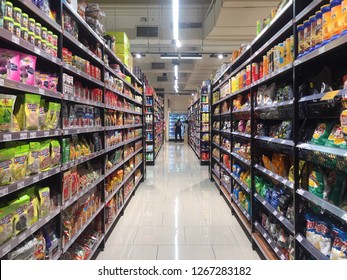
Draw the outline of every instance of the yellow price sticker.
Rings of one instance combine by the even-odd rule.
[[[338,90],[336,91],[331,91],[326,93],[321,99],[321,101],[328,100],[330,100],[334,98],[340,91]]]

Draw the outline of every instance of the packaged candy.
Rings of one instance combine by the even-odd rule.
[[[41,97],[40,95],[30,94],[25,94],[25,104],[24,108],[25,118],[25,122],[24,129],[29,130],[38,130],[39,126],[39,110]]]
[[[19,145],[15,147],[15,154],[13,162],[13,167],[12,169],[13,175],[12,175],[14,180],[21,180],[25,178],[27,171],[27,160],[29,152],[29,146],[30,145],[27,144],[23,145]]]
[[[9,79],[15,81],[20,81],[19,68],[19,53],[15,51],[0,48],[0,77]]]
[[[39,218],[39,201],[37,196],[36,193],[35,187],[29,187],[31,188],[24,190],[20,196],[27,195],[30,197],[30,198],[27,209],[28,219],[28,224],[29,226],[36,222]]]
[[[49,169],[51,166],[50,146],[50,140],[48,140],[40,143],[40,169],[41,171],[45,171]]]
[[[38,189],[39,198],[40,202],[40,217],[45,217],[50,211],[50,189],[49,187],[46,187]]]
[[[41,146],[39,142],[30,142],[29,145],[28,164],[27,171],[27,175],[35,174],[39,172],[40,172],[40,154]]]
[[[14,153],[14,148],[6,148],[1,150],[0,151],[0,186],[2,186],[10,184],[13,180],[12,176],[13,160],[15,152]]]
[[[58,140],[52,140],[51,143],[51,167],[54,167],[60,165],[61,159],[61,157],[60,144]]]
[[[3,207],[0,207],[0,245],[4,243],[13,236],[13,219],[14,213],[13,206],[9,206],[7,205]]]
[[[16,99],[16,96],[12,95],[8,95],[0,94],[0,131],[4,132],[9,131],[11,131],[13,127],[13,119],[14,107]]]
[[[23,83],[30,85],[34,85],[35,83],[35,77],[36,61],[36,57],[34,56],[24,54],[20,54],[20,81]]]
[[[13,223],[14,235],[16,235],[28,227],[29,223],[28,218],[28,211],[27,213],[29,202],[30,202],[30,198],[28,195],[24,195],[10,203],[14,210]]]
[[[309,192],[310,192],[321,198],[323,198],[324,189],[328,186],[326,176],[323,171],[320,167],[317,167],[310,173],[309,178],[309,188],[308,186]]]

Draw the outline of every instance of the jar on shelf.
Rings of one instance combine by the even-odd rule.
[[[305,25],[301,24],[297,26],[298,38],[298,57],[302,56],[304,52],[305,45],[304,40],[304,26]]]
[[[41,41],[41,45],[42,49],[43,50],[47,52],[48,52],[47,49],[47,41],[42,39]]]
[[[9,17],[5,16],[4,19],[4,28],[8,31],[12,33],[14,32],[14,21],[12,17]]]
[[[316,41],[315,48],[315,49],[319,48],[321,46],[322,42],[322,13],[321,11],[317,11],[315,14],[316,20],[315,39],[315,43]]]
[[[22,10],[20,8],[16,7],[13,10],[13,16],[14,22],[21,24],[22,12]]]
[[[29,31],[30,32],[36,33],[35,32],[35,26],[36,22],[35,19],[31,18],[29,20],[29,29],[28,27]]]
[[[13,34],[16,36],[20,38],[21,36],[21,24],[17,22],[14,22],[14,30]]]
[[[341,33],[342,27],[342,3],[341,5],[342,0],[333,0],[330,2],[331,16],[331,33],[332,39],[335,39],[339,37]]]
[[[30,32],[29,30],[28,35],[28,40],[31,44],[35,45],[35,36],[34,32]]]
[[[13,19],[13,4],[11,2],[7,1],[6,0],[5,7],[5,17],[9,17]]]
[[[46,44],[46,49],[47,53],[48,53],[54,56],[53,53],[53,48],[52,44],[47,41],[46,42],[47,46]]]
[[[56,47],[58,46],[58,36],[55,34],[53,34],[52,39],[52,45]]]
[[[56,56],[57,58],[58,48],[57,46],[53,46],[52,49],[52,54],[55,58]]]
[[[331,40],[331,12],[330,5],[325,5],[321,7],[322,17],[322,44],[326,44],[330,42]]]
[[[22,27],[21,30],[21,38],[25,40],[26,41],[30,40],[29,39],[28,33],[28,29],[24,27]]]
[[[24,13],[22,13],[21,22],[22,28],[24,28],[28,29],[29,19],[28,14]]]
[[[42,27],[41,30],[41,34],[42,40],[47,40],[47,32],[48,32],[46,27]]]

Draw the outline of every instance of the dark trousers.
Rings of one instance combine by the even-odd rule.
[[[175,142],[177,142],[177,136],[179,136],[181,142],[182,140],[181,129],[177,130],[175,130]]]

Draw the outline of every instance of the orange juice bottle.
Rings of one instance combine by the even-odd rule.
[[[331,16],[331,27],[332,39],[335,39],[339,37],[341,33],[342,27],[342,6],[341,4],[342,0],[332,0],[331,2],[330,0]]]
[[[325,44],[330,42],[331,40],[331,17],[331,10],[330,5],[324,5],[321,7],[322,15],[322,44]]]

